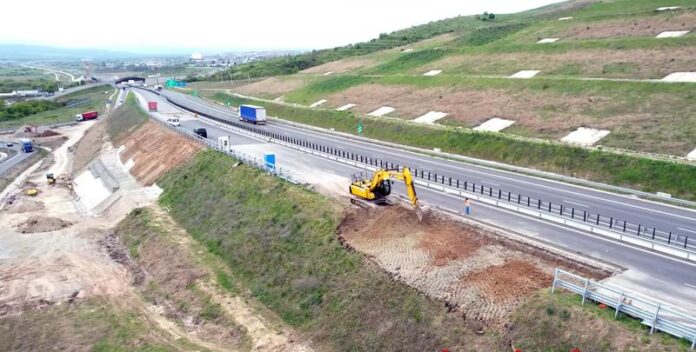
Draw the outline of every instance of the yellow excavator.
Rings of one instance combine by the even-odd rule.
[[[354,196],[352,202],[359,205],[363,202],[370,202],[376,204],[389,204],[387,197],[391,192],[393,178],[404,182],[406,186],[408,197],[420,220],[422,220],[423,214],[423,210],[419,205],[410,169],[404,166],[403,171],[379,169],[375,171],[371,179],[362,178],[362,174],[354,175],[352,182],[349,189],[350,194]]]

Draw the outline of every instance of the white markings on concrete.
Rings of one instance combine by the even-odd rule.
[[[687,283],[682,283],[686,286],[693,289],[696,289],[696,285],[691,284]]]
[[[336,109],[338,111],[345,111],[354,107],[357,104],[350,103],[345,105],[344,105]]]
[[[665,31],[657,35],[656,38],[668,38],[681,37],[689,33],[691,31],[687,30],[682,30],[684,31]]]
[[[681,230],[687,232],[693,233],[696,234],[696,230],[688,229],[679,227],[676,229]]]
[[[97,178],[92,174],[91,170],[87,169],[76,178],[73,182],[75,191],[78,196],[78,200],[87,210],[91,210],[111,195],[111,193],[99,178]]]
[[[561,141],[572,144],[584,145],[585,146],[590,146],[596,143],[600,140],[608,135],[611,132],[607,130],[601,130],[590,128],[583,127],[579,127],[578,129],[570,133],[561,139]]]
[[[516,73],[509,77],[511,78],[528,79],[533,77],[537,75],[540,71],[538,70],[524,70]]]
[[[443,71],[441,70],[431,70],[423,74],[423,76],[434,76],[438,75]]]
[[[566,21],[571,20],[574,18],[572,17],[562,17],[557,20],[562,21]]]
[[[557,42],[560,38],[543,38],[537,42],[538,44],[553,43]]]
[[[498,132],[510,126],[516,122],[511,120],[495,117],[486,121],[473,129],[477,131],[488,132]]]
[[[331,71],[324,73],[323,76],[328,76],[333,74],[333,72]]]
[[[693,151],[688,154],[687,154],[686,158],[689,160],[696,160],[696,149],[693,150]]]
[[[696,82],[696,72],[676,72],[671,74],[670,74],[662,79],[662,81],[669,82]]]
[[[670,11],[677,10],[681,8],[680,6],[670,6],[666,7],[660,7],[655,10],[659,11]]]
[[[414,49],[413,48],[409,48],[404,50],[403,49],[402,53],[409,53],[414,51]]]
[[[272,100],[275,102],[279,102],[284,101],[282,100],[286,97],[283,95],[278,97]]]
[[[135,164],[134,160],[131,158],[129,159],[128,159],[124,165],[124,167],[126,170],[130,170]]]
[[[321,99],[323,100],[320,100],[314,103],[309,106],[310,108],[314,108],[319,106],[327,102],[327,100],[325,99]]]
[[[419,123],[430,124],[434,124],[434,122],[447,116],[449,114],[442,112],[435,111],[431,111],[413,120],[413,122]]]
[[[589,206],[584,204],[574,202],[566,200],[563,200],[563,202],[570,204],[571,204],[582,207],[589,208]]]
[[[391,107],[387,106],[383,106],[385,107],[380,107],[380,108],[368,114],[370,116],[380,117],[388,114],[394,111],[395,109]]]

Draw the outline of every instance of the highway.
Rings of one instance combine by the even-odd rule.
[[[682,238],[689,236],[696,238],[696,211],[655,202],[540,178],[449,160],[442,159],[347,138],[325,134],[280,123],[275,123],[260,127],[282,134],[330,146],[395,163],[474,183],[554,203],[570,208],[620,220],[625,220],[633,224],[639,224],[644,228],[656,228],[664,232],[670,232]],[[218,116],[235,119],[236,113],[221,106],[215,105],[194,97],[171,91],[165,91],[166,96],[180,103],[187,104],[197,110]]]
[[[479,203],[474,205],[473,218],[556,246],[562,249],[587,255],[629,269],[608,281],[637,292],[661,298],[696,314],[696,265],[594,235],[495,207]],[[636,212],[648,216],[662,226],[688,226],[696,228],[693,211],[684,209],[541,179],[432,157],[298,128],[279,123],[271,123],[263,128],[329,145],[367,154],[404,165],[421,168],[431,168],[439,174],[446,174],[485,183],[499,184],[501,188],[533,193],[544,198],[561,201],[566,200],[586,205],[588,209],[598,209],[639,220],[647,224]],[[209,138],[213,140],[222,135],[233,135],[232,144],[261,144],[258,140],[239,135],[230,130],[202,119],[182,119],[182,128],[191,130],[195,127],[204,127],[208,130]],[[299,152],[293,151],[293,156],[305,163],[322,170],[347,177],[361,169]],[[418,191],[419,198],[426,203],[452,209],[462,209],[461,198],[421,187]],[[233,112],[193,97],[167,91],[169,99],[177,99],[177,104],[185,103],[199,111],[206,109],[212,114],[224,114],[228,117],[235,117]],[[160,105],[179,110],[154,93],[136,90],[148,100],[158,100]],[[405,194],[404,187],[397,183],[396,194]]]
[[[0,176],[2,176],[6,173],[11,169],[20,163],[24,160],[30,157],[34,153],[25,153],[21,151],[21,147],[18,141],[12,140],[13,146],[9,148],[13,153],[10,153],[7,158],[0,160]],[[0,141],[0,151],[6,154],[7,150],[5,143],[8,141]]]

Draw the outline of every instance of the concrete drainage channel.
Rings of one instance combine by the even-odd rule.
[[[468,198],[514,212],[585,231],[610,239],[667,254],[674,257],[696,262],[696,241],[688,236],[666,232],[641,224],[631,224],[626,221],[578,210],[549,202],[481,185],[475,183],[435,174],[424,170],[411,169],[417,184],[431,189],[462,198]],[[275,133],[250,125],[196,111],[162,95],[169,103],[186,110],[191,111],[205,118],[210,122],[222,127],[230,128],[239,133],[257,138],[261,135],[271,142],[327,159],[372,171],[379,168],[396,169],[403,169],[402,165],[395,164],[311,142]],[[221,149],[207,139],[205,143],[216,149]]]

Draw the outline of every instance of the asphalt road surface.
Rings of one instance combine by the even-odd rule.
[[[6,173],[11,169],[26,159],[32,156],[36,151],[29,153],[24,153],[21,149],[21,145],[17,141],[13,141],[14,145],[8,149],[12,150],[11,151],[7,158],[0,160],[0,177]],[[0,152],[7,153],[6,142],[0,140]]]
[[[682,227],[696,230],[695,213],[690,210],[542,179],[447,160],[344,138],[272,122],[262,128],[300,138],[380,158],[403,165],[436,171],[439,174],[475,181],[532,196],[559,202],[571,202],[582,204],[586,209],[611,216],[622,217],[647,225],[652,224],[659,227],[672,228]],[[628,270],[608,281],[630,290],[659,298],[696,315],[696,265],[691,263],[587,233],[495,207],[479,203],[473,205],[472,218],[531,237],[569,251],[579,253],[617,265]],[[220,135],[236,135],[231,140],[232,144],[262,143],[235,133],[231,130],[205,121],[205,119],[183,119],[181,127],[191,130],[196,127],[207,128],[209,139],[215,140]],[[233,111],[176,92],[166,91],[168,97],[200,111],[230,118],[237,117]],[[304,153],[297,152],[296,157],[318,169],[346,176],[363,170]],[[426,203],[452,209],[463,209],[462,199],[457,197],[421,187],[418,191],[419,198]],[[154,93],[137,90],[147,100],[157,100],[161,107],[167,106],[171,109],[179,110]],[[403,185],[396,183],[395,193],[403,195],[405,191]]]

